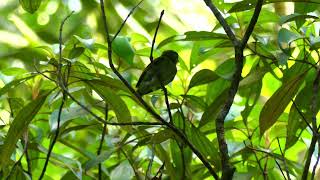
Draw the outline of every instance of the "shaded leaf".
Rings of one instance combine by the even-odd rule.
[[[271,127],[277,120],[285,109],[298,90],[304,77],[307,73],[301,73],[294,77],[293,77],[285,82],[283,84],[270,98],[265,104],[261,111],[260,116],[259,123],[260,131],[260,135],[263,135],[265,131]]]
[[[11,124],[8,132],[3,145],[1,149],[0,150],[0,169],[2,169],[2,167],[6,166],[10,159],[11,155],[15,149],[15,146],[18,140],[25,131],[27,128],[29,124],[38,112],[42,106],[46,99],[46,97],[50,94],[48,93],[43,94],[45,95],[39,96],[39,97],[22,108],[14,119]]]
[[[32,14],[37,11],[40,6],[42,0],[19,0],[20,4],[23,8],[23,9]]]
[[[217,76],[213,71],[207,69],[203,69],[203,70],[198,71],[192,78],[189,85],[189,89],[191,89],[191,88],[199,85],[206,84],[215,80],[219,78],[218,74]]]

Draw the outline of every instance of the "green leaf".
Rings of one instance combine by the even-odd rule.
[[[79,107],[70,107],[72,108],[63,109],[61,115],[60,123],[60,127],[66,122],[76,118],[82,117],[87,114],[89,114],[83,108]],[[50,129],[52,132],[56,130],[57,126],[57,121],[59,113],[59,109],[55,109],[57,110],[53,111],[50,117],[49,121]]]
[[[40,6],[42,0],[19,0],[20,4],[23,8],[23,9],[32,14],[37,11]]]
[[[1,71],[4,75],[11,76],[22,75],[28,72],[28,71],[22,68],[14,67],[10,67],[12,68],[9,68],[1,70]]]
[[[1,96],[6,93],[13,88],[14,88],[18,85],[36,76],[34,75],[32,76],[31,76],[19,79],[14,80],[9,83],[8,83],[3,87],[0,89],[0,96]]]
[[[110,149],[106,151],[104,151],[99,155],[92,159],[91,159],[85,163],[85,171],[87,171],[91,169],[91,168],[96,166],[100,163],[104,162],[105,160],[109,159],[109,158],[115,151],[115,149]]]
[[[306,74],[307,73],[301,73],[294,77],[293,77],[285,82],[283,84],[271,97],[265,104],[261,111],[260,116],[259,123],[260,131],[260,135],[263,135],[265,131],[271,127],[277,120],[285,109],[298,90]]]
[[[298,34],[288,30],[289,29],[283,28],[281,28],[278,34],[278,44],[280,48],[281,49],[286,53],[287,53],[288,55],[292,53],[289,52],[290,47],[290,44],[294,41],[303,37]]]
[[[160,48],[169,43],[177,41],[202,41],[209,40],[224,39],[228,39],[228,37],[224,34],[215,33],[211,32],[203,31],[191,31],[187,32],[183,35],[178,35],[172,36],[166,39],[159,43],[158,48]]]
[[[255,0],[246,0],[242,1],[235,3],[232,7],[228,12],[228,13],[239,12],[249,10],[255,8],[256,6],[257,1]],[[317,0],[307,0],[309,1],[301,0],[267,0],[269,1],[264,1],[263,4],[267,4],[281,2],[302,2],[307,3],[320,4],[320,2]]]
[[[128,179],[132,179],[134,175],[134,172],[128,160],[126,160],[122,162],[114,169],[113,169],[110,175],[110,179],[115,180],[121,180]]]
[[[77,47],[73,48],[70,52],[68,56],[69,59],[73,59],[78,57],[84,52],[85,48],[81,47]]]
[[[0,169],[1,169],[6,166],[15,148],[17,142],[21,136],[26,130],[29,124],[38,112],[42,106],[46,99],[46,98],[49,94],[50,93],[46,93],[44,94],[28,104],[22,108],[12,122],[1,149],[0,150]]]
[[[191,79],[189,86],[189,90],[190,89],[193,87],[198,86],[204,84],[210,83],[210,82],[214,81],[220,77],[217,75],[212,71],[207,69],[203,69],[203,70],[198,71]]]
[[[111,109],[112,108],[116,115],[118,122],[121,122],[126,123],[131,122],[131,117],[130,112],[126,104],[121,98],[121,97],[108,87],[93,83],[88,81],[87,83],[92,87],[94,91],[95,91],[104,99],[106,103],[110,105]],[[130,130],[130,129],[128,126],[123,129]]]
[[[318,19],[318,17],[312,15],[308,15],[296,13],[292,14],[286,16],[282,16],[280,19],[280,22],[279,22],[281,25],[289,22],[299,20],[303,20],[307,18]]]
[[[129,64],[133,64],[134,50],[131,45],[128,37],[121,36],[117,36],[114,40],[112,44],[112,49],[117,55],[123,59]]]
[[[208,107],[204,112],[201,118],[200,122],[199,127],[202,127],[208,123],[211,122],[214,124],[215,121],[218,115],[218,114],[223,106],[226,99],[228,95],[228,89],[225,89]]]

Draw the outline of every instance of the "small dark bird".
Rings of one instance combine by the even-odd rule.
[[[176,63],[177,65],[178,59],[178,53],[172,50],[168,50],[163,52],[161,56],[157,58],[151,63],[147,66],[141,75],[136,86],[137,87],[137,91],[141,96],[149,93],[159,89],[161,88],[161,81],[164,86],[170,83],[174,78],[177,72]]]

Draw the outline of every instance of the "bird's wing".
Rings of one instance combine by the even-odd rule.
[[[153,77],[153,75],[149,75],[146,73],[151,73],[151,74],[153,73],[149,70],[155,67],[159,67],[159,63],[161,63],[161,59],[157,58],[145,68],[140,76],[140,77],[136,85],[136,87],[138,87],[142,81],[151,81]],[[148,79],[145,78],[147,77]]]

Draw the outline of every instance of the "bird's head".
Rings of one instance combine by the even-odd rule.
[[[163,56],[168,57],[175,65],[178,61],[178,53],[172,50],[167,50],[163,52],[161,56]]]

